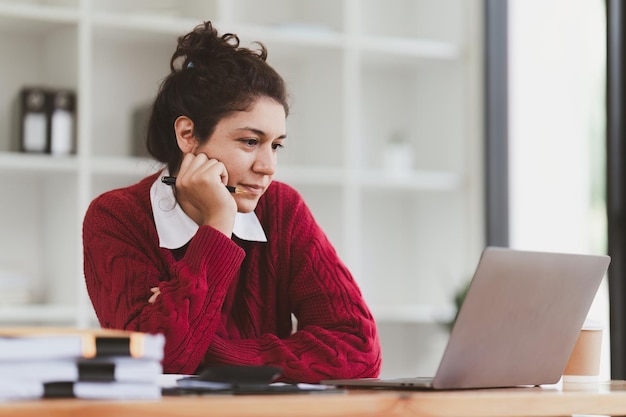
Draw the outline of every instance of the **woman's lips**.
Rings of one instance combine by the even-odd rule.
[[[265,187],[261,185],[246,184],[242,184],[237,186],[237,188],[240,188],[246,191],[246,193],[253,195],[260,195],[264,192]]]

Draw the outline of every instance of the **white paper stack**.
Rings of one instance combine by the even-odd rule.
[[[88,399],[157,399],[162,396],[158,380],[162,372],[163,351],[165,340],[163,335],[100,329],[89,330],[38,328],[0,329],[0,401],[46,398],[74,397]]]

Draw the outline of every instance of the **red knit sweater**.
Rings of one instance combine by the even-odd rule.
[[[287,185],[274,182],[260,200],[255,211],[267,235],[268,243],[251,242],[228,238],[210,226],[201,226],[187,247],[176,251],[160,248],[152,213],[149,191],[158,175],[153,175],[132,186],[104,193],[92,202],[85,216],[83,228],[85,280],[88,292],[102,327],[165,334],[166,342],[163,366],[166,373],[193,374],[201,364],[273,365],[282,368],[287,381],[315,382],[329,378],[373,377],[378,375],[381,363],[381,352],[375,323],[356,284],[297,192]],[[158,286],[161,293],[154,304],[148,303],[151,288]],[[292,312],[298,322],[298,330],[292,334]]]

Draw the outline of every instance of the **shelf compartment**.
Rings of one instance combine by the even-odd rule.
[[[267,42],[269,52],[268,61],[283,77],[286,83],[290,102],[290,113],[287,119],[287,138],[284,149],[279,150],[279,163],[297,166],[309,166],[313,164],[330,168],[337,168],[343,166],[345,158],[342,138],[344,121],[343,113],[342,90],[343,57],[342,52],[324,48],[309,49],[305,57],[284,49],[279,45]]]
[[[78,162],[76,156],[54,156],[42,154],[33,154],[17,152],[0,152],[0,172],[11,173],[25,173],[42,174],[46,175],[50,173],[77,173],[78,169]]]
[[[35,28],[27,33],[20,29],[14,32],[4,25],[5,17],[0,17],[0,55],[7,57],[19,57],[19,59],[5,59],[2,63],[2,77],[0,77],[0,89],[3,93],[0,97],[0,152],[19,150],[19,130],[20,116],[18,102],[21,89],[25,87],[44,87],[77,89],[77,76],[78,72],[77,57],[77,25],[73,24],[48,22],[33,24],[28,20],[20,20],[21,27]],[[10,20],[15,23],[15,19]]]
[[[48,30],[56,24],[61,23],[77,24],[79,19],[79,14],[77,1],[68,3],[67,1],[49,2],[44,5],[25,1],[19,2],[9,2],[0,0],[0,27],[3,31],[19,33],[25,34],[40,33]],[[23,25],[23,21],[38,22],[38,25]]]
[[[413,170],[463,172],[467,165],[466,141],[469,119],[469,112],[464,110],[467,106],[467,90],[464,86],[465,73],[454,65],[439,65],[436,71],[417,71],[409,69],[400,70],[367,66],[362,67],[361,78],[361,121],[363,142],[368,145],[358,149],[360,153],[359,158],[361,166],[368,169],[396,168],[392,166],[385,167],[385,154],[393,149],[394,143],[402,143],[410,154],[405,170]],[[447,85],[446,89],[439,88],[443,83]]]
[[[426,171],[416,170],[408,172],[404,174],[399,174],[382,170],[369,170],[358,173],[358,182],[363,188],[405,191],[463,191],[465,182],[462,175],[454,172],[436,171]]]
[[[78,221],[77,188],[77,176],[72,172],[43,172],[27,175],[13,175],[11,181],[0,184],[0,193],[14,197],[3,203],[3,215],[0,219],[0,229],[3,233],[0,237],[0,271],[12,271],[28,281],[33,301],[51,303],[71,303],[76,301],[76,292],[69,290],[76,287],[76,271],[80,230]]]
[[[124,41],[104,36],[97,36],[94,41],[93,60],[93,97],[98,98],[93,101],[93,113],[91,131],[92,156],[132,156],[140,153],[136,150],[144,147],[145,127],[152,102],[158,91],[161,80],[169,73],[169,61],[175,47],[175,36],[171,35],[147,44],[135,39]]]
[[[328,32],[342,32],[344,19],[343,10],[343,2],[334,0],[301,0],[297,1],[285,0],[235,0],[228,3],[230,8],[227,12],[233,20],[247,24],[263,25],[269,27],[288,29],[292,31],[321,33]]]
[[[467,26],[466,17],[475,2],[467,0],[448,0],[444,1],[420,0],[389,0],[382,2],[378,0],[360,0],[360,29],[363,35],[409,37],[417,38],[434,39],[445,41],[460,42],[467,38],[464,30]]]
[[[389,305],[424,304],[445,305],[451,302],[454,292],[471,274],[465,269],[468,262],[465,256],[465,242],[463,238],[468,232],[465,223],[464,192],[435,192],[401,193],[377,189],[363,190],[360,202],[362,212],[360,221],[361,249],[359,256],[362,261],[360,282],[364,293],[369,302],[376,305]]]
[[[107,14],[114,15],[127,16],[131,18],[140,17],[157,18],[161,17],[178,18],[214,19],[219,12],[219,1],[215,0],[135,0],[131,1],[123,0],[93,0],[93,11],[96,16]]]

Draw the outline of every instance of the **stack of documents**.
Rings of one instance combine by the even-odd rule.
[[[90,399],[157,399],[162,395],[158,380],[161,373],[165,339],[163,335],[100,329],[87,330],[42,328],[0,329],[0,401],[26,399],[70,397]]]

